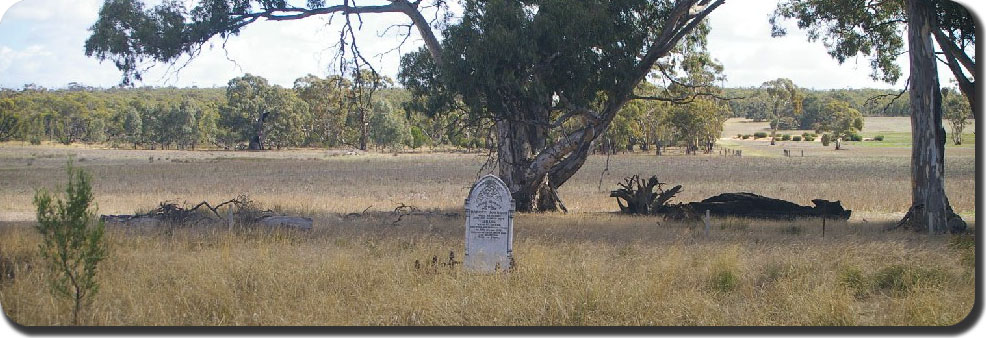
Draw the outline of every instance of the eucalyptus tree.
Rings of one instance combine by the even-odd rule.
[[[565,209],[555,191],[584,164],[592,142],[605,132],[618,111],[628,102],[637,98],[633,90],[649,75],[658,60],[671,54],[680,41],[690,35],[725,0],[657,0],[461,1],[464,9],[458,22],[450,22],[451,15],[437,15],[435,26],[421,12],[426,7],[448,8],[444,0],[398,0],[365,2],[310,0],[302,4],[284,0],[201,0],[190,10],[181,2],[171,0],[149,9],[139,0],[106,0],[85,46],[87,55],[111,61],[124,73],[124,84],[140,78],[146,62],[177,63],[182,56],[193,56],[214,37],[225,38],[236,35],[246,26],[261,20],[277,21],[296,20],[321,15],[340,15],[344,23],[339,39],[340,51],[349,52],[353,65],[367,64],[356,46],[355,23],[370,19],[368,14],[401,13],[410,21],[400,27],[416,29],[424,43],[422,51],[406,55],[402,63],[408,78],[432,79],[428,92],[445,92],[464,103],[472,112],[485,113],[495,125],[498,170],[521,211],[544,211]],[[549,138],[549,132],[569,122],[577,125],[560,136]],[[432,27],[443,27],[441,42]]]
[[[785,78],[779,78],[771,81],[764,82],[761,87],[768,103],[768,109],[771,129],[770,144],[775,146],[775,138],[777,131],[781,126],[781,120],[787,118],[793,120],[802,114],[802,107],[804,96],[799,88],[794,84],[792,80]]]
[[[220,109],[220,115],[219,124],[233,133],[235,142],[248,142],[248,150],[263,150],[269,148],[268,137],[276,120],[282,118],[282,113],[293,108],[291,105],[287,104],[283,94],[277,86],[269,84],[265,78],[249,74],[229,80],[226,94],[227,104]]]
[[[18,114],[14,112],[15,104],[12,99],[0,97],[0,142],[9,140],[13,137],[17,130],[21,118]]]
[[[779,24],[783,18],[795,18],[799,28],[807,29],[809,41],[822,40],[831,56],[842,62],[859,54],[871,56],[872,78],[894,84],[902,74],[895,62],[896,57],[904,52],[903,41],[907,39],[910,75],[909,82],[910,113],[912,130],[912,153],[911,162],[912,200],[911,207],[901,223],[930,232],[961,231],[967,226],[952,209],[944,191],[944,146],[946,137],[942,122],[942,100],[938,76],[935,43],[940,47],[945,63],[952,72],[971,107],[975,107],[975,21],[967,10],[959,4],[945,0],[894,0],[886,1],[846,0],[788,0],[780,3],[771,18],[774,36],[784,35],[785,29]]]
[[[850,106],[847,102],[830,98],[824,98],[822,105],[820,118],[815,124],[815,128],[817,133],[832,132],[831,137],[835,142],[835,150],[841,149],[841,141],[851,135],[862,130],[864,123],[861,113],[856,109]]]
[[[966,126],[968,117],[971,115],[971,108],[968,104],[968,101],[961,98],[961,94],[956,92],[950,88],[942,88],[943,104],[943,112],[944,118],[948,120],[951,131],[951,138],[955,145],[961,145],[963,138],[962,134]]]
[[[304,128],[307,143],[331,147],[337,146],[343,143],[343,135],[347,127],[346,120],[348,112],[346,103],[349,96],[352,85],[350,80],[340,76],[331,76],[323,78],[310,74],[295,80],[293,88],[299,98],[309,105],[310,117]]]

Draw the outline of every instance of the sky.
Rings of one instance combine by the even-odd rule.
[[[788,36],[771,38],[768,17],[778,0],[730,0],[709,15],[711,30],[708,40],[709,53],[723,64],[727,87],[748,87],[781,77],[791,78],[800,87],[816,89],[849,88],[902,88],[907,75],[907,54],[897,60],[904,70],[904,77],[894,85],[870,79],[869,59],[863,55],[848,59],[842,66],[827,54],[821,42],[808,42],[803,31],[796,28],[793,22],[788,22]],[[0,0],[0,88],[22,88],[26,83],[59,89],[71,82],[97,87],[112,87],[120,82],[121,74],[110,61],[100,62],[95,58],[85,56],[83,46],[103,0]],[[223,49],[223,40],[214,38],[198,57],[179,70],[167,65],[156,65],[138,85],[160,86],[205,87],[224,86],[230,79],[246,73],[263,76],[273,83],[290,88],[294,80],[307,74],[323,76],[333,73],[339,20],[329,25],[328,17],[316,17],[284,22],[257,22],[246,27],[240,34],[227,40]],[[380,73],[396,78],[400,55],[424,45],[415,32],[402,50],[390,51],[402,41],[396,30],[384,31],[392,24],[408,21],[400,14],[377,14],[367,18],[358,34],[360,48]],[[942,83],[949,83],[951,78],[944,66],[939,66]]]

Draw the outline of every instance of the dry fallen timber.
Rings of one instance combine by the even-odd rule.
[[[751,193],[742,192],[738,193],[725,193],[705,199],[699,202],[693,202],[666,207],[670,209],[679,208],[687,208],[696,213],[704,213],[707,209],[711,215],[722,216],[781,219],[785,219],[809,217],[814,217],[845,220],[849,219],[851,211],[843,208],[840,201],[831,201],[819,199],[813,199],[813,207],[800,205],[789,201],[767,197]]]
[[[128,215],[101,215],[100,219],[109,224],[115,224],[133,227],[153,227],[165,225],[171,226],[208,225],[232,227],[234,224],[242,226],[257,225],[275,228],[285,228],[303,230],[311,230],[313,225],[313,219],[306,217],[279,215],[270,210],[259,210],[254,203],[244,196],[220,203],[214,206],[205,201],[190,207],[171,202],[161,202],[158,208],[144,214]],[[225,206],[225,215],[219,212]],[[204,206],[208,210],[200,209]]]
[[[779,219],[787,219],[813,217],[848,220],[852,210],[846,210],[839,201],[831,201],[820,199],[813,199],[814,206],[804,206],[788,201],[745,192],[733,193],[725,193],[696,202],[672,204],[668,203],[676,194],[683,190],[681,184],[667,190],[662,189],[663,184],[655,175],[645,181],[637,175],[624,178],[624,183],[617,183],[621,188],[610,192],[610,196],[615,197],[622,213],[631,214],[661,214],[673,219],[696,218],[707,212],[711,215],[722,216]]]

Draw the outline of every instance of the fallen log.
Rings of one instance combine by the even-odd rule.
[[[846,220],[850,217],[851,211],[843,208],[840,201],[831,201],[819,199],[812,200],[814,207],[799,205],[789,201],[767,197],[750,193],[740,192],[742,193],[725,193],[705,199],[699,202],[692,202],[668,207],[668,209],[680,209],[678,210],[667,210],[668,215],[674,218],[686,217],[701,214],[708,210],[711,215],[756,218],[779,219],[787,219],[811,217]]]
[[[234,223],[243,226],[260,225],[269,227],[311,230],[313,223],[312,218],[283,215],[279,215],[270,210],[261,210],[250,200],[245,196],[240,196],[235,199],[220,203],[214,206],[205,201],[189,208],[187,203],[180,205],[174,202],[161,202],[158,208],[144,214],[128,215],[101,215],[100,219],[108,224],[119,225],[130,227],[155,227],[159,226],[178,227],[185,227],[198,225],[213,226],[225,225],[231,228]],[[219,212],[220,207],[226,207],[227,216],[223,217]],[[202,210],[203,206],[209,210]]]

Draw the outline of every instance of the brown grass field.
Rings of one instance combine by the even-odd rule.
[[[975,291],[975,241],[973,236],[932,236],[881,229],[902,216],[910,202],[909,151],[906,147],[851,145],[839,152],[814,144],[785,145],[806,155],[787,158],[764,141],[731,140],[725,131],[722,147],[744,150],[744,156],[619,154],[611,157],[595,156],[559,192],[570,214],[524,214],[517,216],[514,250],[518,265],[515,271],[483,276],[444,266],[415,268],[415,261],[447,260],[449,250],[462,257],[464,227],[463,200],[485,159],[484,155],[439,153],[342,155],[325,149],[258,152],[113,150],[79,146],[0,144],[0,255],[13,265],[16,277],[0,280],[0,306],[13,321],[25,325],[65,325],[71,323],[70,303],[53,297],[46,286],[47,272],[38,254],[31,201],[36,188],[55,189],[65,181],[64,165],[69,157],[94,176],[94,191],[101,215],[148,211],[164,200],[219,202],[244,194],[266,207],[315,219],[315,229],[311,232],[214,229],[141,230],[108,227],[109,258],[99,266],[100,291],[82,316],[83,325],[841,325],[954,325],[965,318],[973,306]],[[808,205],[813,197],[840,201],[854,213],[849,222],[829,222],[823,238],[820,220],[776,221],[717,218],[708,237],[698,224],[618,215],[615,201],[607,195],[617,181],[631,174],[656,175],[664,182],[685,186],[676,201],[694,201],[724,192],[748,191]],[[953,207],[975,228],[975,147],[965,145],[946,148],[947,192]],[[436,213],[398,218],[391,211],[402,203]]]

